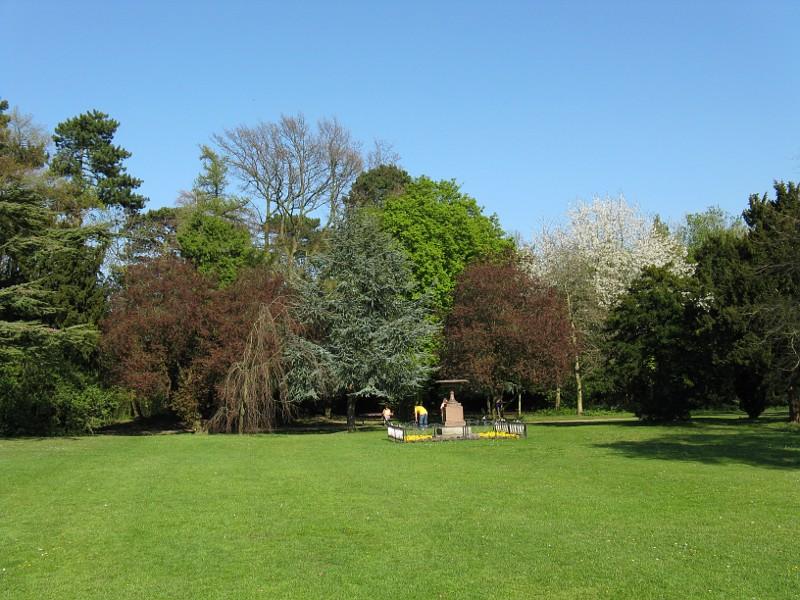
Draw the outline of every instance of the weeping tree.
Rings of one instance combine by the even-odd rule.
[[[279,422],[288,422],[293,416],[300,401],[318,398],[330,379],[326,366],[327,362],[322,349],[300,336],[298,323],[292,316],[284,298],[280,297],[268,304],[261,304],[248,336],[241,358],[229,367],[222,391],[220,408],[209,423],[209,431],[248,433],[272,431]]]
[[[230,432],[235,431],[241,433],[273,430],[278,415],[285,419],[291,416],[291,405],[287,380],[287,363],[285,349],[286,341],[292,327],[284,308],[274,303],[270,305],[262,305],[248,337],[241,360],[232,365],[226,378],[222,396],[222,405],[210,423],[210,430]]]

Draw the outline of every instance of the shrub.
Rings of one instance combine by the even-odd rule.
[[[86,432],[93,433],[95,429],[112,422],[118,414],[121,407],[130,402],[128,393],[120,390],[112,389],[105,389],[93,384],[80,388],[67,384],[62,384],[57,387],[52,403],[55,410],[55,425],[58,430],[64,433],[81,433]]]
[[[97,428],[110,422],[118,414],[121,407],[130,402],[127,393],[114,389],[104,389],[94,383],[82,381],[79,377],[67,378],[47,372],[43,369],[28,366],[23,368],[7,368],[0,371],[0,435],[10,436],[21,435],[51,435],[92,432]]]

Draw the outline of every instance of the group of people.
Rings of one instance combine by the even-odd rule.
[[[413,411],[414,421],[417,426],[421,428],[427,427],[428,423],[428,412],[421,402],[416,402]],[[394,414],[387,404],[382,411],[382,415],[384,426],[388,426]],[[440,407],[442,423],[446,423],[446,410],[448,402],[448,397],[443,397]],[[495,407],[497,418],[503,419],[503,406],[502,402],[499,398],[495,403]]]
[[[414,417],[414,421],[418,427],[427,427],[428,423],[428,410],[419,402],[415,404],[413,412]],[[394,414],[388,405],[383,408],[382,415],[384,426],[388,426]]]

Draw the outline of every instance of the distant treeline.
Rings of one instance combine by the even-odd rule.
[[[351,428],[360,405],[386,404],[400,411],[435,392],[434,379],[467,378],[466,393],[484,398],[488,413],[523,396],[555,408],[596,406],[630,408],[646,420],[685,419],[692,408],[738,405],[755,419],[769,404],[788,404],[791,420],[800,420],[796,390],[800,351],[800,261],[796,252],[800,219],[800,191],[795,183],[774,183],[775,195],[752,196],[741,217],[733,218],[715,207],[693,215],[671,229],[657,217],[646,216],[622,198],[600,198],[571,207],[563,226],[536,232],[531,245],[518,243],[454,182],[409,176],[390,147],[380,142],[367,154],[335,118],[309,123],[300,115],[224,131],[199,148],[199,173],[190,189],[180,193],[174,206],[146,211],[139,180],[126,172],[127,151],[113,143],[118,123],[102,112],[91,111],[60,123],[49,136],[29,117],[0,100],[0,435],[32,435],[90,431],[116,420],[168,414],[198,431],[269,431],[300,416],[345,405]]]

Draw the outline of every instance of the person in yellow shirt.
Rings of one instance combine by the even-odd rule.
[[[428,412],[421,403],[417,403],[414,408],[414,415],[416,424],[420,427],[423,428],[427,427],[428,421]]]

